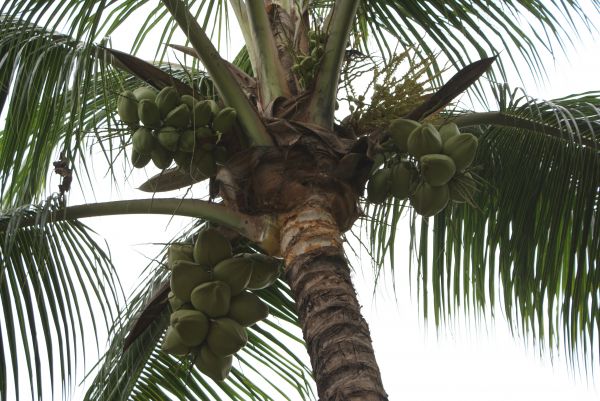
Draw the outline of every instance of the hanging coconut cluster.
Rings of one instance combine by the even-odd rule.
[[[302,81],[305,87],[310,86],[316,73],[319,60],[324,55],[325,41],[325,37],[322,33],[315,31],[309,31],[308,35],[309,39],[309,54],[305,55],[301,55],[297,57],[297,62],[292,67],[292,69]]]
[[[216,163],[225,161],[227,157],[226,149],[218,144],[220,136],[232,130],[236,120],[236,111],[229,107],[221,109],[214,100],[204,100],[200,101],[189,95],[182,95],[173,87],[166,87],[159,91],[146,85],[131,91],[124,91],[118,97],[117,110],[121,120],[134,130],[132,137],[133,148],[131,158],[134,167],[143,168],[152,160],[155,166],[161,169],[169,167],[173,161],[181,168],[189,172],[193,176],[213,176],[216,172]]]
[[[468,133],[461,133],[455,123],[445,124],[438,129],[431,124],[405,119],[395,119],[387,129],[395,152],[406,155],[405,159],[396,165],[379,169],[371,176],[367,188],[369,202],[380,203],[391,196],[401,199],[409,198],[411,205],[417,213],[427,217],[433,216],[443,210],[450,200],[457,202],[471,202],[477,186],[471,174],[468,170],[474,159],[478,144],[477,137]]]
[[[261,254],[240,254],[233,256],[230,242],[217,231],[209,228],[200,232],[194,245],[178,244],[171,245],[168,250],[168,266],[171,271],[169,302],[172,310],[170,321],[162,347],[163,351],[179,356],[191,354],[195,359],[195,365],[205,374],[216,381],[223,381],[230,371],[234,354],[244,347],[248,339],[246,327],[252,325],[268,316],[268,307],[260,298],[249,290],[263,289],[273,284],[279,276],[279,267],[280,263],[277,259]]]

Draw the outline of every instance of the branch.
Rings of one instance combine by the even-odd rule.
[[[146,214],[173,215],[205,219],[232,229],[249,239],[256,242],[262,242],[271,224],[270,219],[260,216],[249,216],[232,210],[222,205],[200,200],[169,198],[165,199],[149,199],[114,201],[71,206],[52,212],[47,220],[52,222],[113,215]],[[23,218],[19,223],[20,227],[36,225],[40,223],[37,215]],[[0,229],[4,229],[7,221],[0,223]]]
[[[255,68],[258,74],[257,76],[260,87],[261,99],[264,106],[268,105],[272,101],[278,97],[284,97],[289,98],[291,95],[285,76],[273,35],[268,17],[263,0],[249,0],[247,4],[248,21],[249,21],[252,34],[252,38],[256,47],[257,57]]]
[[[254,72],[254,76],[257,76],[257,53],[255,44],[252,39],[249,23],[246,5],[243,0],[229,0],[229,2],[234,11],[244,39],[249,56],[250,61]]]
[[[214,82],[225,104],[236,109],[239,120],[247,136],[258,146],[272,146],[273,142],[257,112],[245,95],[211,41],[189,11],[182,0],[161,0],[173,16],[198,54],[201,60]]]
[[[560,129],[553,126],[525,118],[511,115],[497,111],[495,112],[490,112],[472,113],[460,115],[450,120],[460,127],[464,127],[480,125],[493,125],[524,129],[542,133],[560,138],[565,137]],[[594,142],[580,136],[578,138],[582,144],[592,147],[596,146]]]
[[[327,40],[323,57],[318,69],[314,90],[309,104],[308,115],[310,121],[332,131],[336,97],[341,69],[344,58],[346,46],[348,39],[360,0],[337,0],[332,11],[329,27],[325,27],[328,33]]]

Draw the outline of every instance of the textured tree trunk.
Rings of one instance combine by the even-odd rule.
[[[286,263],[287,279],[296,300],[299,316],[312,365],[320,401],[377,401],[388,400],[383,388],[379,369],[376,363],[368,326],[361,314],[355,291],[350,278],[350,271],[343,252],[341,236],[335,220],[327,209],[323,198],[313,197],[300,207],[282,217],[281,248]]]

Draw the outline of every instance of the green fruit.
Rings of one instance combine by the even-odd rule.
[[[171,291],[175,294],[175,296],[185,302],[190,302],[191,298],[191,294],[195,287],[206,282],[210,282],[212,278],[210,272],[208,271],[201,265],[187,261],[180,260],[174,263],[170,280]]]
[[[181,309],[172,313],[170,319],[171,325],[180,337],[183,344],[189,347],[194,347],[199,345],[207,338],[207,334],[209,330],[210,323],[207,317],[199,311],[187,309]]]
[[[408,147],[407,143],[410,135],[413,131],[422,126],[422,124],[416,121],[407,119],[400,118],[391,121],[387,131],[395,146],[399,152],[408,152]]]
[[[210,177],[216,175],[217,167],[214,158],[211,152],[201,149],[194,152],[192,156],[192,165],[190,175],[195,178],[204,177]]]
[[[146,154],[141,154],[134,149],[132,149],[131,157],[131,161],[132,165],[136,168],[142,168],[146,166],[149,162],[151,160],[151,156]]]
[[[304,58],[303,58],[301,62],[300,63],[300,69],[304,71],[309,71],[313,68],[317,61],[316,58],[310,57],[312,56],[308,56]]]
[[[269,307],[257,296],[249,292],[242,292],[242,293],[232,298],[230,304],[229,313],[226,315],[237,322],[242,326],[247,327],[252,325],[259,321],[267,318],[269,314]]]
[[[246,344],[248,339],[246,329],[235,321],[229,318],[220,318],[214,320],[211,325],[208,334],[206,338],[206,342],[211,351],[218,356],[226,356],[234,354],[242,348]]]
[[[166,149],[174,153],[177,150],[180,136],[180,132],[176,128],[169,126],[164,126],[158,133],[158,140],[161,145]]]
[[[183,131],[179,139],[179,143],[178,147],[179,151],[186,152],[190,153],[194,151],[196,140],[195,131],[190,129]]]
[[[215,266],[222,261],[232,257],[232,252],[231,245],[228,239],[225,237],[214,228],[206,228],[199,232],[198,236],[195,243],[193,255],[196,262],[202,265],[211,267]]]
[[[367,187],[367,200],[371,203],[382,203],[390,195],[391,183],[391,169],[385,168],[375,172],[369,180]]]
[[[424,155],[429,154],[441,153],[442,149],[442,144],[440,135],[437,130],[433,125],[427,123],[422,125],[420,129],[415,130],[408,136],[407,145],[408,153],[416,157],[417,159]]]
[[[213,100],[209,100],[211,99],[205,101],[209,104],[209,105],[211,109],[213,116],[216,116],[220,111],[221,110],[218,104]]]
[[[423,181],[417,187],[414,192],[410,197],[411,204],[416,212],[425,217],[430,217],[442,211],[446,206],[449,200],[449,192],[448,185],[433,187]]]
[[[190,95],[182,95],[181,98],[181,103],[187,105],[190,110],[193,110],[194,106],[199,102],[192,96]]]
[[[153,150],[151,154],[152,160],[157,168],[164,169],[168,168],[173,161],[173,157],[171,153],[167,150],[161,146],[156,146]]]
[[[455,163],[457,171],[461,172],[471,165],[475,157],[478,144],[478,138],[468,132],[449,138],[443,146],[443,153],[451,157]]]
[[[168,295],[168,301],[172,312],[176,311],[180,309],[185,305],[189,305],[189,304],[182,300],[176,297],[174,293],[171,290]]]
[[[458,203],[462,203],[466,202],[473,203],[473,198],[475,194],[477,187],[476,183],[473,179],[471,174],[467,172],[461,174],[457,174],[448,184],[449,190],[449,195],[451,200]]]
[[[441,126],[438,130],[439,133],[443,144],[450,138],[460,134],[460,132],[458,126],[454,123],[448,123],[446,124]]]
[[[161,125],[160,114],[157,106],[152,100],[146,99],[142,99],[138,104],[138,114],[142,123],[147,127],[154,128],[159,128]]]
[[[180,260],[193,262],[193,245],[189,244],[171,244],[168,249],[167,253],[168,267],[170,271],[175,263]]]
[[[187,171],[188,170],[190,169],[192,159],[192,155],[189,153],[180,150],[176,152],[175,152],[173,157],[175,162],[177,166]]]
[[[130,125],[134,125],[138,124],[139,120],[138,113],[138,102],[133,92],[129,91],[123,91],[119,96],[117,102],[117,111],[121,120],[125,123]]]
[[[194,363],[199,370],[213,380],[218,382],[226,379],[232,367],[233,356],[230,355],[223,357],[215,355],[209,348],[209,347],[205,345],[200,348],[200,351]]]
[[[191,350],[189,346],[185,345],[176,330],[172,327],[168,327],[161,347],[162,351],[174,355],[180,356],[188,354]]]
[[[231,295],[235,296],[242,292],[248,286],[252,272],[252,261],[242,257],[235,258],[226,259],[217,264],[213,270],[213,279],[222,281],[228,284],[231,290]]]
[[[188,127],[190,120],[190,112],[188,106],[184,104],[181,104],[168,113],[164,120],[164,125],[173,127],[181,129]]]
[[[200,140],[201,139],[212,138],[216,137],[216,133],[210,128],[206,127],[200,127],[195,129],[195,131],[196,139]]]
[[[400,164],[392,167],[390,175],[390,182],[391,180],[390,191],[391,195],[400,200],[405,199],[409,196],[413,186],[413,172],[403,164]]]
[[[151,154],[154,149],[157,145],[157,141],[152,132],[149,128],[145,127],[139,127],[135,132],[132,137],[133,149],[137,151],[138,153],[147,155]]]
[[[235,123],[237,115],[236,110],[230,107],[225,107],[215,116],[212,125],[213,129],[220,132],[224,134],[228,133],[233,127]]]
[[[454,161],[448,156],[441,154],[429,154],[421,157],[420,159],[421,173],[425,181],[432,186],[439,186],[447,184],[452,178],[456,171],[456,167]]]
[[[191,120],[192,126],[196,128],[209,125],[212,121],[214,117],[213,110],[213,105],[214,101],[207,100],[205,101],[198,102],[192,110],[191,116]]]
[[[282,262],[278,259],[262,254],[246,254],[242,256],[251,261],[252,273],[246,288],[253,290],[263,289],[272,285],[278,278],[280,274],[280,270],[279,269]]]
[[[148,86],[142,86],[144,87],[139,87],[134,90],[133,93],[139,103],[143,100],[151,100],[149,101],[155,102],[158,92],[155,88]]]
[[[179,105],[181,101],[180,95],[177,90],[173,87],[164,87],[157,95],[155,101],[158,107],[160,114],[161,118],[165,118],[169,112]]]
[[[219,281],[213,281],[201,284],[192,291],[191,298],[191,302],[195,309],[199,310],[209,317],[213,318],[225,316],[229,311],[231,296],[231,292],[230,288],[226,283]]]

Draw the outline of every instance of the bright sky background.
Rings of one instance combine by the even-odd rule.
[[[438,400],[451,401],[490,400],[533,401],[600,400],[599,379],[594,383],[568,369],[566,360],[558,355],[552,364],[549,354],[539,356],[538,349],[511,334],[500,310],[496,310],[497,319],[478,326],[460,318],[450,327],[442,327],[438,333],[432,323],[423,322],[415,287],[411,296],[408,284],[408,269],[398,262],[395,296],[388,276],[373,296],[373,279],[368,258],[364,253],[362,261],[352,260],[352,264],[357,267],[354,277],[365,316],[370,326],[376,354],[390,400]],[[134,287],[141,270],[162,245],[149,245],[168,241],[187,220],[180,218],[130,216],[85,220],[100,234],[107,239],[116,265],[120,273],[126,293]],[[524,87],[530,96],[549,99],[600,88],[600,42],[587,33],[582,33],[581,41],[565,55],[558,53],[555,60],[548,56],[545,63],[549,77],[546,85],[538,86],[531,78],[521,82],[513,72],[511,82],[515,86]],[[108,179],[104,178],[95,185],[95,198],[74,192],[69,199],[70,205],[87,201],[99,201],[140,197],[146,196],[133,189],[157,172],[151,167],[148,172],[135,171],[120,191],[112,188]],[[113,37],[113,47],[128,51],[128,43],[122,38],[133,37],[131,32],[124,31]],[[151,59],[156,42],[149,39],[152,44],[142,56]],[[231,54],[235,54],[240,42],[232,31],[234,39]],[[197,196],[206,194],[201,185],[191,193]],[[396,255],[397,260],[409,262],[405,253]],[[101,177],[104,173],[104,167],[98,164],[96,173]],[[600,28],[600,16],[591,16]]]

